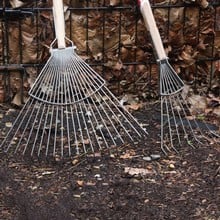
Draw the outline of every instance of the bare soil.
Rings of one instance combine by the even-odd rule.
[[[155,111],[150,112],[149,108],[138,113],[137,117],[140,121],[149,122],[149,142],[132,145],[128,144],[86,156],[66,158],[38,158],[13,154],[0,153],[0,219],[27,220],[44,220],[52,219],[56,220],[83,219],[93,220],[102,219],[129,219],[151,219],[155,220],[170,219],[199,219],[220,220],[220,149],[218,144],[209,144],[193,149],[188,146],[182,146],[179,153],[170,153],[166,156],[160,151],[159,136],[159,112]],[[6,115],[7,107],[1,106],[0,113],[4,116],[1,120],[0,126],[2,131],[7,121],[13,120],[12,116]],[[159,154],[160,158],[149,162],[143,159],[152,154]],[[3,136],[1,132],[1,141]]]

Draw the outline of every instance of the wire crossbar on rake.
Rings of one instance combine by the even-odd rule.
[[[180,146],[184,147],[185,145],[189,145],[194,148],[200,145],[211,144],[209,143],[219,142],[220,135],[218,133],[218,127],[212,124],[208,124],[203,117],[199,112],[191,112],[190,104],[181,93],[165,96],[161,95],[161,149],[166,155],[169,151],[173,150],[176,152],[178,152]]]

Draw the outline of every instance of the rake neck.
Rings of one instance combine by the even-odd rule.
[[[58,45],[58,48],[61,49],[66,47],[65,38],[65,23],[64,16],[63,5],[63,1],[61,0],[53,0],[53,14],[54,20],[55,32]]]

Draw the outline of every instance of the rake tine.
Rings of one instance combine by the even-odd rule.
[[[172,115],[174,122],[175,127],[178,139],[179,145],[181,145],[180,137],[179,130],[176,118],[177,117],[174,112],[174,109],[172,107],[172,97],[171,96],[167,97],[169,98],[170,107],[172,112]],[[178,115],[180,116],[179,113]],[[185,132],[185,127],[184,130]]]
[[[195,117],[194,115],[192,122],[193,120],[193,122],[196,126],[196,127],[200,134],[205,140],[206,138],[206,137],[203,132],[200,126],[195,118]],[[213,134],[212,133],[207,124],[204,122],[203,124],[207,129],[209,132],[209,134]],[[188,103],[181,97],[184,102],[184,105],[187,106],[188,111],[190,108]],[[198,141],[201,145],[203,143],[199,141],[198,140],[197,138],[197,143]],[[217,135],[216,133],[216,137],[219,137],[218,133]]]
[[[114,102],[113,103],[112,99],[117,99],[113,97],[115,96],[114,95],[109,92],[111,91],[106,91],[109,93],[110,93],[111,97],[109,97],[107,93],[106,94],[105,90],[102,90],[102,91],[105,97],[106,96],[109,100],[111,105],[112,103],[114,107],[117,108],[117,111],[121,112],[124,117],[124,118],[135,131],[136,132],[141,136],[139,133],[129,121],[124,115],[121,111],[118,106],[116,106]],[[109,104],[106,103],[104,99],[102,101],[107,105],[107,109],[109,109],[109,110],[115,117],[116,118],[118,119],[118,115],[117,117],[115,113],[114,113],[109,105]],[[120,120],[118,120],[118,121],[123,128],[126,132],[127,134],[131,139],[131,140],[133,139],[124,127]],[[108,115],[106,115],[111,123],[112,123],[112,127],[114,127],[117,132],[117,130],[114,126],[114,125]],[[92,84],[92,83],[89,79],[86,80],[89,80],[88,86],[89,84],[89,89],[92,89],[90,85]],[[93,95],[96,96],[97,99],[96,93]],[[132,119],[136,121],[133,117]],[[102,108],[103,108],[102,104],[101,107]],[[84,77],[83,74],[82,77]],[[93,83],[93,84],[97,84],[95,83]],[[124,111],[126,111],[125,108]],[[110,132],[109,134],[111,134]]]
[[[97,106],[93,98],[91,97],[90,97],[93,104],[96,109],[99,116],[101,120],[104,125],[104,126],[108,132],[108,133],[111,137],[112,140],[115,145],[116,145],[116,144],[113,137],[112,138],[111,132],[110,132],[102,115],[97,107]],[[99,100],[99,96],[98,98],[97,94],[101,97],[101,96],[98,91],[97,93],[96,93],[92,95],[97,99],[95,100]],[[99,128],[99,130],[101,133],[106,145],[107,145],[107,143],[104,137],[104,135],[101,128]],[[84,75],[82,81],[82,82],[78,78],[77,81],[80,81],[78,82],[82,83],[83,83],[84,78],[85,80]],[[88,83],[90,91],[92,89],[90,85],[92,83],[90,82]],[[111,123],[111,120],[107,114],[105,116],[107,117],[108,121],[110,121]],[[102,105],[101,106],[101,107],[104,113],[105,113],[105,111]],[[92,109],[93,108],[89,109],[93,112],[92,116],[93,115],[95,114]],[[114,128],[116,132],[118,132],[115,128],[113,123],[112,122],[113,127]],[[97,126],[99,126],[99,124],[97,120],[96,119],[97,123]],[[77,67],[80,69],[80,66]],[[82,84],[79,85],[82,86]]]
[[[167,149],[167,151],[171,152],[170,151],[169,147],[165,144],[164,143],[164,126],[165,128],[164,121],[164,116],[167,115],[167,112],[164,112],[164,107],[163,109],[164,102],[164,98],[165,97],[161,96],[161,149],[165,155],[167,155],[166,151]],[[165,150],[164,146],[165,148],[166,146],[166,150]]]
[[[73,79],[72,80],[76,82],[76,81],[79,82],[80,85],[76,85],[76,87],[79,92],[77,94],[79,93],[80,95],[79,99],[83,99],[83,95],[81,89],[80,91],[80,87],[83,88],[83,86],[80,81],[80,80],[77,75],[73,75]],[[86,113],[92,111],[92,116],[96,115],[95,114],[92,109],[90,105],[88,105],[88,108],[84,102],[83,103],[85,110],[86,108]],[[92,129],[95,137],[99,146],[99,149],[101,149],[97,135],[95,135],[95,130],[93,124],[94,123],[91,123]],[[76,64],[75,63],[75,68],[78,69],[79,69],[78,65]],[[92,150],[94,153],[94,149],[92,145],[91,144]],[[89,139],[92,144],[92,141],[90,137]],[[86,123],[86,118],[85,120],[85,125]],[[97,124],[98,127],[98,122],[96,122]],[[105,143],[107,146],[106,140]],[[87,131],[89,130],[87,127]],[[93,103],[94,105],[96,104],[94,103]],[[102,134],[102,131],[101,132]]]

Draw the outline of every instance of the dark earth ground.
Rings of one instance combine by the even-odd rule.
[[[154,117],[158,118],[159,111],[148,112],[150,108],[139,113],[136,118],[146,120],[152,126],[148,129],[150,133],[148,142],[132,146],[128,144],[111,150],[85,156],[62,159],[56,158],[39,159],[26,156],[0,153],[0,219],[35,220],[52,219],[56,220],[75,219],[126,219],[130,220],[149,219],[157,220],[168,219],[194,219],[215,220],[220,219],[220,149],[219,144],[209,143],[196,149],[182,145],[179,154],[170,152],[167,157],[161,152],[159,142],[159,121],[153,123]],[[0,123],[1,131],[7,122],[12,120],[9,115],[5,116],[8,106],[0,106],[0,112],[3,116]],[[162,158],[149,162],[142,158],[152,154],[159,154]]]

